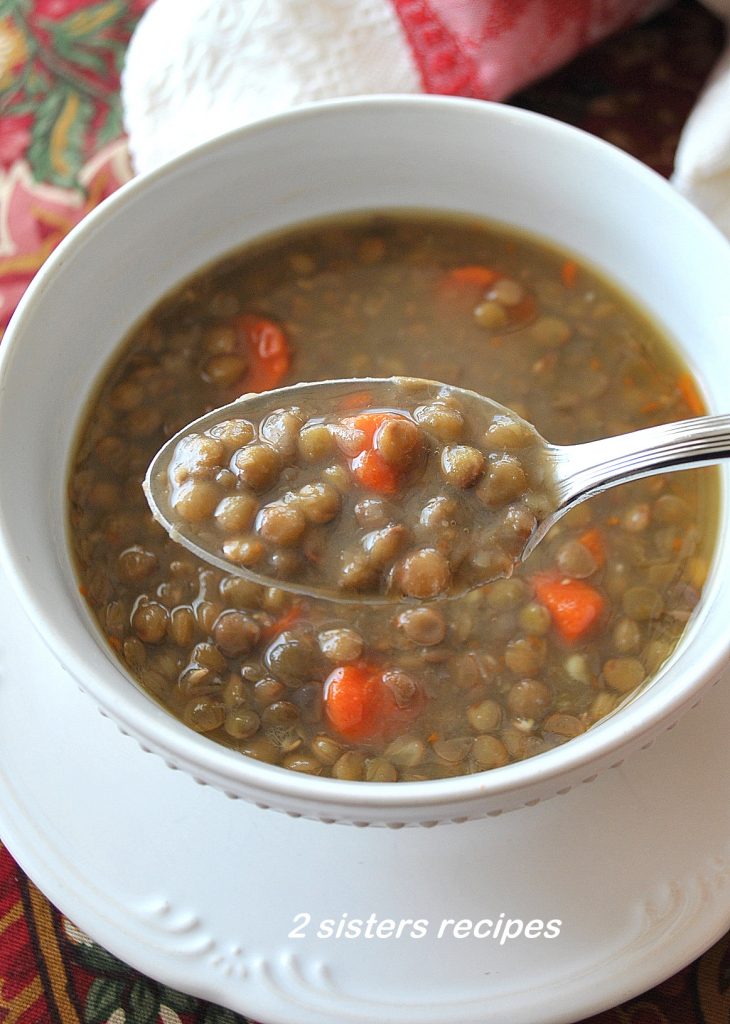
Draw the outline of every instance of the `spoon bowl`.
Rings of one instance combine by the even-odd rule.
[[[208,563],[259,583],[329,600],[377,604],[410,599],[451,598],[510,574],[530,554],[558,520],[577,504],[612,486],[652,474],[723,461],[730,453],[730,416],[699,417],[576,445],[552,445],[512,410],[472,391],[416,377],[322,380],[244,396],[189,423],[163,446],[150,464],[143,486],[152,512],[171,537]],[[301,440],[313,429],[320,451]],[[359,536],[352,546],[342,523]],[[223,539],[232,518],[234,536]],[[250,464],[263,459],[264,471]]]
[[[450,492],[475,504],[476,479],[454,486],[437,473],[429,475],[429,464],[454,454],[477,451],[463,441],[475,441],[495,421],[522,433],[519,443],[523,463],[527,447],[541,455],[532,475],[538,484],[550,483],[552,450],[534,428],[506,407],[469,390],[415,377],[339,379],[300,384],[239,398],[192,421],[169,440],[151,461],[143,485],[150,509],[171,537],[208,563],[261,584],[335,601],[380,604],[411,598],[454,597],[512,571],[523,544],[549,506],[544,495],[530,512],[517,544],[512,538],[510,554],[494,568],[477,563],[450,579],[447,587],[426,594],[421,586],[397,586],[398,556],[411,539],[417,552],[445,546],[444,538],[433,544],[433,524],[424,520],[428,502],[447,501],[445,514],[464,536],[472,531],[475,514],[458,517]],[[318,549],[310,556],[316,567],[303,580],[262,559],[249,566],[226,554],[216,511],[201,522],[195,513],[192,521],[180,512],[190,477],[200,480],[200,491],[224,473],[229,488],[237,475],[236,493],[258,492],[257,516],[248,537],[265,528],[262,520],[271,506],[296,506],[296,483],[339,490],[337,523],[316,524],[338,556],[317,570]],[[375,452],[362,450],[363,431],[381,418],[397,428],[418,430],[420,450],[394,489],[372,477],[373,462],[366,463],[360,475],[358,460]],[[294,414],[304,421],[301,437],[313,425],[331,432],[331,450],[302,467],[301,480],[293,481],[295,455],[278,434],[280,417]],[[268,487],[242,480],[236,463],[241,451],[261,449],[280,451],[281,478]],[[233,424],[255,425],[244,448],[228,447],[222,460],[212,466],[200,464],[199,438],[218,444],[222,430]],[[334,529],[354,516],[361,521],[360,538],[370,562],[364,570],[360,564],[361,548],[348,548],[347,531]],[[463,538],[451,538],[452,562],[465,557]],[[495,519],[494,511],[482,507],[481,520]],[[427,422],[435,411],[444,422]],[[386,506],[381,516],[373,513],[377,504]],[[403,521],[409,518],[407,541]],[[449,436],[458,426],[459,438]]]

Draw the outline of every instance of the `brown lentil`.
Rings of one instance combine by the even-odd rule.
[[[416,644],[426,646],[433,646],[439,644],[445,639],[447,628],[446,620],[442,614],[434,608],[421,607],[407,609],[398,616],[397,622],[409,640]]]

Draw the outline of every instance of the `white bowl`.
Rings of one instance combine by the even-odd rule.
[[[672,725],[718,677],[730,654],[730,551],[724,526],[728,477],[723,473],[721,530],[713,567],[699,608],[676,651],[655,682],[623,710],[567,744],[535,758],[482,774],[410,784],[357,783],[305,776],[245,758],[185,728],[134,685],[105,644],[79,592],[66,538],[66,484],[72,443],[88,396],[123,338],[150,307],[187,275],[257,236],[325,214],[381,208],[429,208],[473,213],[525,229],[565,246],[611,276],[666,328],[697,376],[712,410],[730,409],[730,386],[725,353],[730,327],[730,247],[710,223],[649,169],[612,147],[563,124],[512,108],[475,101],[428,97],[374,97],[313,105],[222,137],[123,187],[74,230],[36,276],[9,328],[0,353],[0,551],[5,571],[45,643],[99,707],[145,747],[197,779],[257,804],[328,821],[392,825],[463,820],[535,803],[587,781]]]

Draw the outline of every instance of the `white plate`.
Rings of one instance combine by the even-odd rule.
[[[169,985],[221,1003],[267,1024],[406,1024],[542,1024],[575,1021],[646,990],[700,954],[730,926],[730,808],[726,782],[730,768],[730,675],[658,742],[597,779],[545,804],[482,821],[424,829],[361,829],[291,818],[228,798],[171,770],[116,729],[55,663],[0,578],[0,612],[5,629],[0,656],[0,829],[12,854],[54,903],[101,944],[137,969]],[[500,921],[561,920],[560,934],[553,938],[439,937],[442,920]],[[377,920],[421,919],[423,937],[316,937],[323,920],[366,919],[373,913]],[[305,938],[288,937],[304,916]]]

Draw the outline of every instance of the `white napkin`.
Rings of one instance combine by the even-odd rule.
[[[122,78],[122,101],[133,163],[137,171],[147,171],[190,148],[229,129],[312,100],[371,93],[414,93],[422,90],[422,77],[391,0],[155,0],[139,23],[131,41]],[[686,124],[677,151],[673,184],[730,235],[730,47],[718,64]],[[703,0],[706,6],[730,22],[730,0]],[[454,19],[469,14],[465,0],[451,0]]]
[[[674,173],[672,179],[675,186],[701,209],[730,237],[730,46],[728,46],[716,66],[684,127],[676,153]],[[704,4],[730,25],[730,0],[703,0]]]
[[[128,48],[122,79],[122,101],[132,160],[136,171],[148,171],[193,146],[246,123],[311,101],[378,92],[417,93],[422,87],[391,3],[381,0],[156,0],[139,22]]]

